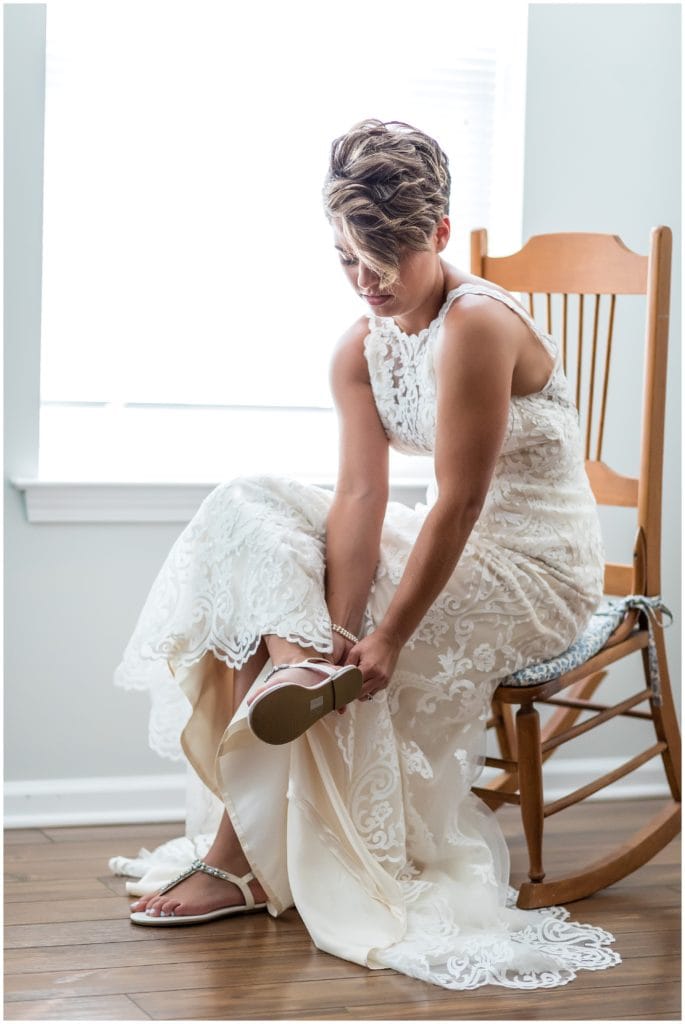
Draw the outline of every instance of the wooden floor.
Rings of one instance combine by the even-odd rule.
[[[607,971],[583,972],[566,987],[528,992],[491,986],[456,993],[388,971],[372,971],[315,950],[295,910],[276,920],[264,914],[227,919],[206,925],[172,930],[144,929],[130,924],[123,879],[108,874],[107,857],[135,854],[142,845],[149,848],[182,832],[181,825],[127,826],[30,829],[6,832],[5,882],[5,1019],[139,1020],[208,1019],[505,1019],[577,1020],[680,1019],[680,888],[679,843],[675,840],[650,863],[609,890],[570,907],[573,919],[602,926],[613,933],[624,963]],[[547,867],[549,875],[600,854],[596,836],[607,829],[616,839],[639,826],[662,805],[658,800],[635,804],[598,802],[582,803],[549,821]],[[498,812],[512,852],[512,884],[522,881],[525,868],[523,845],[513,807]]]

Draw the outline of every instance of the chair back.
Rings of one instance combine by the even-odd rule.
[[[637,509],[637,530],[632,562],[605,564],[605,593],[617,595],[636,593],[652,596],[660,593],[661,509],[672,236],[670,228],[661,225],[651,230],[649,254],[644,256],[629,250],[617,235],[590,233],[558,233],[532,236],[518,252],[502,257],[488,256],[486,229],[471,231],[471,272],[481,277],[528,298],[529,312],[546,331],[561,339],[563,366],[571,384],[575,383],[575,400],[584,441],[585,467],[598,504],[629,507]],[[640,449],[638,478],[614,471],[602,458],[612,361],[628,358],[614,332],[617,296],[646,295],[646,316],[641,413]],[[574,311],[575,332],[568,331],[569,312]],[[613,401],[612,408],[630,413],[622,402]],[[553,323],[553,309],[560,322]]]

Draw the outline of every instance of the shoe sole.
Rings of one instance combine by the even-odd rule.
[[[222,908],[199,915],[183,915],[162,917],[149,915],[144,911],[136,912],[130,915],[130,920],[137,925],[161,927],[198,924],[241,913],[252,913],[266,908],[266,904],[257,904],[253,907],[247,907],[243,905],[237,905],[233,907]]]
[[[291,683],[285,683],[272,687],[251,704],[248,713],[248,723],[253,733],[260,739],[269,744],[278,745],[292,741],[304,733],[310,726],[330,712],[342,707],[358,697],[363,685],[362,673],[357,666],[350,666],[334,678],[327,678],[312,687]]]

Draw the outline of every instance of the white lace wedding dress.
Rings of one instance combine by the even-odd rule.
[[[484,507],[451,579],[403,650],[390,685],[370,702],[353,702],[344,716],[328,715],[295,742],[277,748],[258,741],[247,727],[245,702],[229,723],[227,674],[254,653],[263,634],[275,633],[322,652],[332,651],[330,621],[324,598],[324,533],[331,492],[275,476],[239,478],[215,488],[176,542],[155,581],[115,679],[119,685],[152,691],[151,746],[164,756],[180,757],[179,741],[197,775],[228,811],[251,866],[268,895],[271,915],[295,904],[317,948],[372,968],[390,968],[448,988],[465,989],[487,984],[528,989],[566,984],[579,969],[602,970],[621,960],[608,945],[614,938],[599,928],[571,923],[565,910],[521,911],[512,906],[507,849],[495,817],[469,790],[480,774],[489,706],[497,682],[522,666],[563,652],[589,620],[603,593],[603,553],[596,505],[584,469],[577,415],[553,338],[542,332],[509,294],[479,284],[465,284],[450,292],[435,321],[418,335],[406,336],[391,319],[371,317],[365,349],[377,409],[391,443],[405,452],[431,453],[434,444],[436,397],[433,351],[438,330],[450,304],[466,293],[488,294],[522,317],[556,361],[553,373],[541,392],[511,400],[508,429]],[[383,528],[380,561],[365,613],[364,635],[382,619],[436,491],[431,485],[424,503],[413,509],[390,501]],[[145,876],[131,892],[152,892],[202,851],[192,835],[136,860],[113,859],[112,869]]]

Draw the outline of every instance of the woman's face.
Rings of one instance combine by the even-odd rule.
[[[346,277],[355,291],[378,315],[394,317],[418,308],[435,289],[436,280],[441,276],[440,254],[449,239],[449,220],[446,216],[436,227],[428,249],[419,251],[407,250],[400,259],[399,275],[389,288],[381,289],[379,275],[365,264],[358,254],[351,252],[342,232],[339,222],[333,221],[334,244]]]

